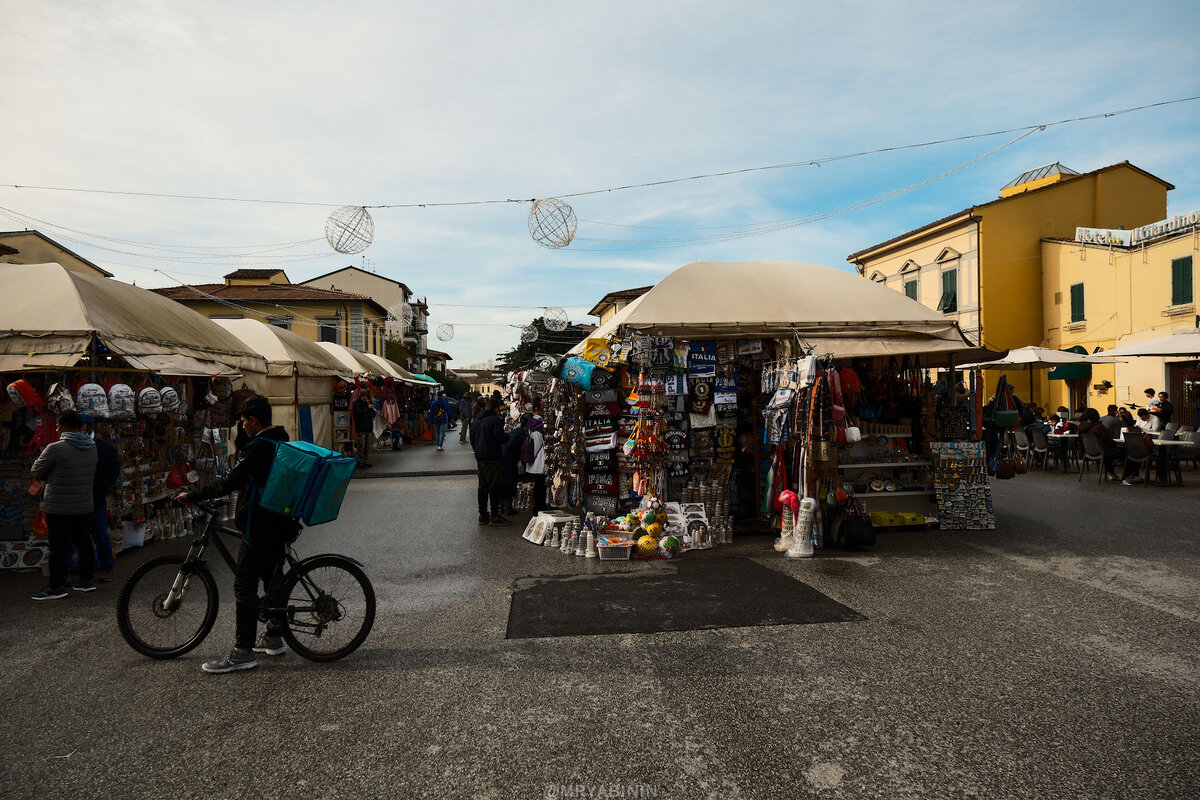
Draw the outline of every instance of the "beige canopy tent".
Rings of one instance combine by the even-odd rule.
[[[1086,358],[1092,362],[1100,362],[1106,359],[1125,356],[1190,357],[1200,357],[1200,328],[1189,328],[1173,332],[1164,336],[1116,347]]]
[[[56,263],[26,265],[0,264],[0,276],[5,296],[0,308],[0,371],[71,368],[91,352],[93,336],[133,368],[168,375],[265,375],[266,359],[252,351],[235,336],[192,309],[157,294],[116,280],[73,272]]]
[[[639,334],[690,339],[795,338],[818,354],[829,353],[842,357],[964,351],[972,348],[955,321],[892,290],[846,271],[806,263],[769,261],[765,262],[692,262],[673,271],[591,334],[591,338],[610,338],[620,327]],[[582,342],[570,352],[580,354],[586,345]]]
[[[322,348],[341,364],[346,377],[355,377],[365,375],[381,377],[391,377],[399,381],[414,385],[430,386],[427,382],[414,378],[412,374],[396,363],[377,355],[361,352],[332,342],[320,342],[316,344]]]
[[[273,422],[286,428],[291,439],[302,439],[327,447],[333,448],[332,417],[333,378],[345,371],[342,364],[328,351],[288,330],[253,319],[214,320],[253,351],[263,355],[267,363],[266,374],[247,377],[247,385],[257,393],[268,397],[273,409]]]

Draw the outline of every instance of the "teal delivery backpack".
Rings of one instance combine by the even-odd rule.
[[[278,442],[275,459],[258,504],[263,508],[301,521],[309,526],[321,524],[336,519],[357,462],[355,458],[348,457],[329,449],[304,441]]]

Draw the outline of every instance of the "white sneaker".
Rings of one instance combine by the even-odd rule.
[[[444,451],[444,449],[442,446],[438,446],[437,449],[439,451]]]

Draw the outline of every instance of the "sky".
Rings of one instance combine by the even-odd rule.
[[[607,292],[647,285],[691,261],[794,260],[850,270],[845,256],[948,214],[997,198],[1001,187],[1025,170],[1056,161],[1082,173],[1126,160],[1172,183],[1168,214],[1200,210],[1200,100],[1170,102],[1200,96],[1200,5],[1171,2],[837,2],[520,2],[225,2],[0,0],[6,36],[0,51],[0,230],[35,228],[125,280],[146,287],[212,282],[239,267],[280,267],[296,283],[352,264],[403,282],[430,304],[430,346],[450,353],[453,367],[470,367],[518,344],[520,326],[555,306],[579,323]],[[339,254],[324,240],[326,217],[343,206],[374,206],[375,239],[360,255]],[[574,242],[557,250],[538,245],[529,234],[530,199],[561,198],[579,220]],[[1122,115],[1051,124],[1158,104]],[[441,341],[434,332],[452,324],[454,337]]]

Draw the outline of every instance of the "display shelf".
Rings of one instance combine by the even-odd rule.
[[[868,463],[847,463],[838,465],[839,470],[856,469],[904,468],[911,467],[932,466],[932,462],[928,461],[909,461],[905,462],[890,462]]]
[[[936,494],[936,490],[932,489],[924,489],[920,490],[891,491],[856,493],[857,498],[863,500],[868,500],[877,498],[907,496],[927,496]]]

